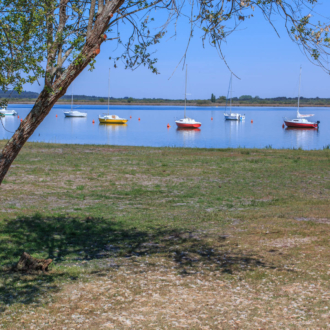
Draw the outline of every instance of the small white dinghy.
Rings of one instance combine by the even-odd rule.
[[[235,121],[245,120],[245,115],[242,115],[238,113],[232,113],[231,109],[232,107],[232,75],[231,73],[230,84],[230,111],[229,113],[225,112],[224,114],[225,120],[237,120]],[[226,101],[226,105],[227,107],[227,103]]]
[[[71,111],[65,112],[64,113],[65,117],[86,117],[87,115],[87,113],[83,113],[78,111],[69,110]]]
[[[72,86],[72,94],[71,107],[70,111],[64,112],[65,117],[86,117],[87,115],[87,113],[85,113],[73,110],[73,84]]]
[[[228,115],[228,113],[224,113],[225,119],[226,120],[237,120],[235,121],[243,120],[245,119],[245,115],[243,115],[236,113],[231,113],[231,111]]]
[[[4,115],[13,115],[13,116],[17,115],[17,112],[14,110],[7,110],[4,108],[2,109],[0,109],[0,113]]]

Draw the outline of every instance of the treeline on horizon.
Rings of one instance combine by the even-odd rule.
[[[298,98],[281,97],[267,98],[261,98],[257,96],[253,97],[249,95],[242,95],[241,97],[232,97],[232,103],[235,104],[245,105],[252,104],[259,105],[270,104],[297,104]],[[111,103],[139,103],[143,104],[148,103],[169,104],[183,103],[185,99],[174,99],[152,98],[134,98],[130,97],[118,98],[110,97]],[[35,92],[31,92],[25,91],[19,94],[15,91],[10,91],[6,92],[0,91],[0,98],[7,98],[10,103],[19,102],[31,102],[35,101],[39,94]],[[187,104],[201,105],[210,104],[223,104],[227,102],[229,103],[225,96],[216,97],[213,93],[209,99],[201,99],[187,100]],[[81,101],[86,102],[96,102],[107,103],[107,97],[80,95],[73,95],[73,101],[77,102]],[[330,98],[310,98],[300,97],[300,104],[326,105],[330,105]],[[65,95],[60,100],[67,102],[72,100],[70,95]]]

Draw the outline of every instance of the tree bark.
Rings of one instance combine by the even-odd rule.
[[[14,269],[12,270],[25,272],[32,271],[38,271],[42,270],[43,272],[48,271],[48,266],[52,263],[52,259],[38,259],[33,257],[24,251]]]
[[[105,39],[101,36],[107,28],[110,18],[110,14],[115,13],[118,8],[124,3],[124,0],[114,0],[106,3],[101,14],[97,18],[90,36],[86,40],[84,47],[79,55],[68,67],[58,79],[52,84],[50,89],[47,85],[39,95],[32,109],[28,115],[21,123],[19,127],[3,149],[0,155],[0,186],[10,167],[25,143],[35,130],[48,114],[58,99],[64,95],[67,89],[74,80],[98,53],[96,50],[99,49],[101,44]]]

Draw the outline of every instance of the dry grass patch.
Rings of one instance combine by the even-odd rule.
[[[219,150],[152,148],[34,144],[28,143],[21,152],[0,190],[1,207],[0,215],[0,329],[263,329],[326,329],[330,327],[329,306],[330,261],[329,248],[329,166],[330,151],[270,150],[231,149]],[[36,257],[55,259],[50,274],[21,274],[9,272],[10,267],[24,250]]]

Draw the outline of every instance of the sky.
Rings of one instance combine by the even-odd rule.
[[[330,98],[330,76],[320,68],[312,64],[294,43],[290,39],[285,29],[283,20],[279,17],[275,18],[274,23],[280,35],[280,39],[271,26],[257,11],[254,18],[245,21],[238,31],[229,36],[223,50],[227,62],[232,70],[240,79],[233,78],[233,97],[244,95],[258,96],[262,98],[283,96],[290,97],[297,97],[298,91],[300,66],[302,66],[302,72],[301,95],[305,97],[325,97]],[[97,57],[95,70],[91,72],[86,68],[75,80],[73,84],[73,94],[78,95],[85,95],[106,96],[108,92],[108,69],[111,67],[110,94],[114,97],[155,98],[183,99],[184,95],[185,73],[181,64],[172,76],[186,49],[190,30],[186,20],[181,20],[178,25],[176,38],[169,38],[173,32],[173,27],[156,47],[154,56],[158,58],[157,68],[161,74],[156,75],[146,68],[141,67],[133,71],[125,69],[121,62],[115,70],[109,57],[119,53],[115,41],[108,41],[101,46],[101,52]],[[209,99],[212,92],[218,97],[227,94],[230,76],[230,72],[216,50],[208,45],[202,46],[201,33],[196,32],[190,44],[187,56],[188,74],[187,99]],[[330,2],[323,0],[316,8],[317,13],[330,13]],[[24,86],[26,91],[40,92],[42,87],[37,84]],[[162,14],[156,13],[156,20],[162,20]],[[67,93],[71,94],[71,86]]]

